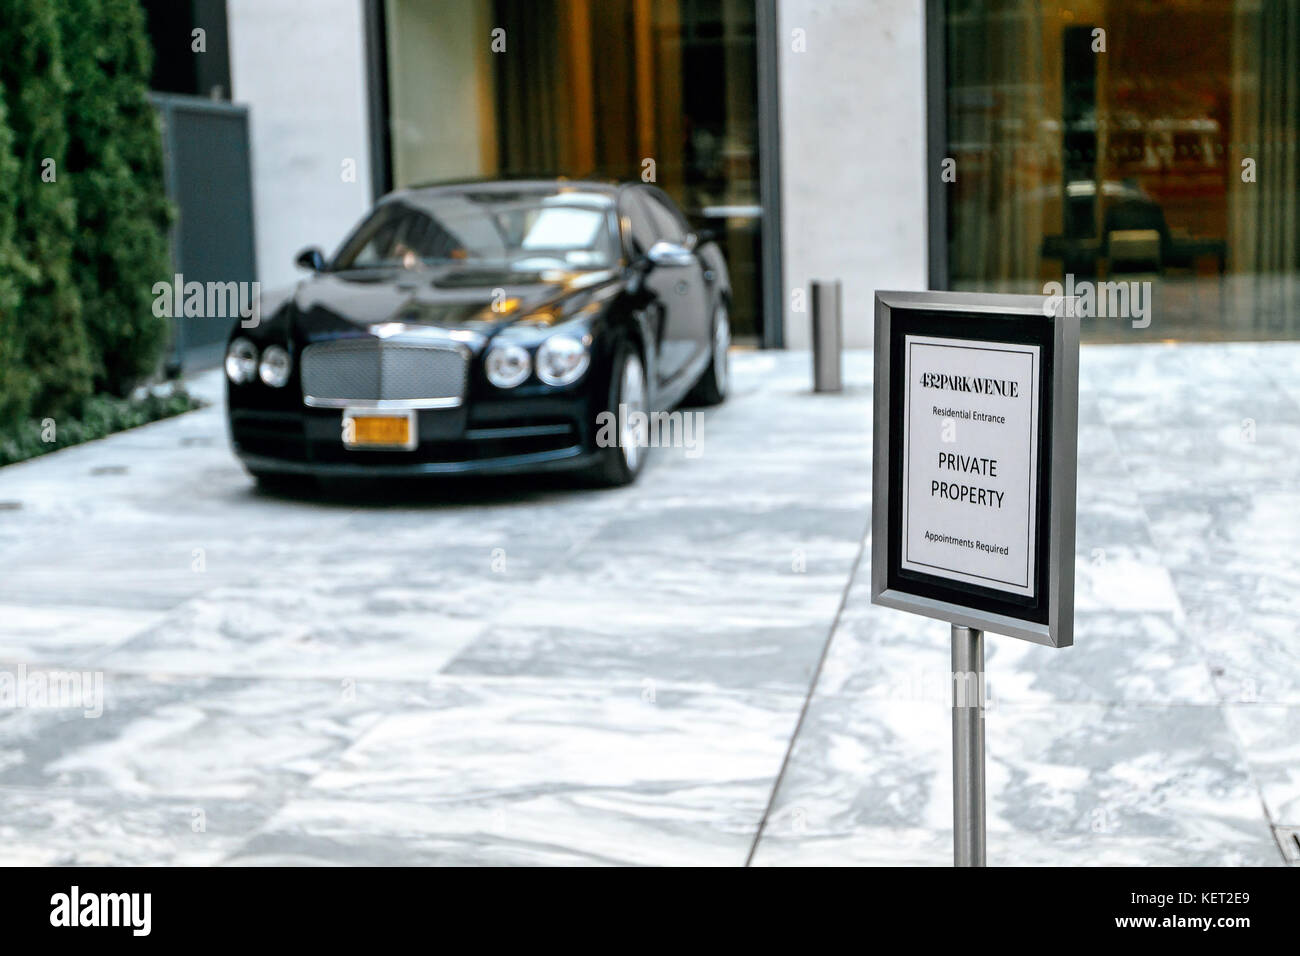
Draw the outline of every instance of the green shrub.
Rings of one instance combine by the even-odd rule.
[[[43,422],[32,419],[25,420],[10,429],[0,431],[0,466],[22,461],[62,448],[102,438],[114,433],[187,412],[202,405],[179,386],[163,393],[149,392],[138,398],[119,398],[102,395],[93,396],[85,402],[78,417],[57,419],[57,427],[50,433]]]
[[[64,166],[67,140],[65,114],[68,83],[61,62],[60,40],[55,10],[47,0],[0,0],[0,81],[12,134],[9,152],[14,161],[3,184],[13,203],[16,251],[33,269],[16,274],[19,299],[9,347],[10,359],[18,364],[3,367],[5,377],[15,373],[28,381],[27,413],[38,417],[63,415],[79,410],[92,388],[92,367],[77,288],[70,271],[75,205]]]
[[[72,85],[67,100],[68,149],[66,166],[76,203],[77,225],[73,248],[74,272],[83,306],[83,320],[91,347],[95,389],[122,396],[153,371],[169,331],[168,320],[153,315],[153,284],[171,277],[167,233],[172,214],[164,190],[162,144],[158,115],[146,97],[152,57],[139,0],[64,0],[59,4],[64,64]]]
[[[21,256],[15,242],[16,213],[12,189],[0,189],[0,428],[26,415],[34,388],[34,377],[23,360],[21,317],[19,313],[21,285],[34,279],[34,272]],[[8,127],[4,91],[0,89],[0,183],[10,184],[16,179],[17,161],[12,152],[12,134]]]

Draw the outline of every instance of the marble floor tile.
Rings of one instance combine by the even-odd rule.
[[[608,522],[602,530],[602,537],[615,542],[626,542],[656,555],[722,549],[755,553],[778,551],[785,553],[796,547],[811,548],[823,542],[841,542],[845,553],[854,553],[868,522],[860,500],[838,503],[824,503],[807,500],[805,492],[802,501],[789,500],[781,509],[769,510],[764,503],[749,507],[738,506],[698,505],[683,500],[680,506],[623,515]]]
[[[1207,432],[1238,428],[1246,421],[1254,422],[1258,428],[1300,424],[1300,406],[1288,395],[1278,389],[1260,388],[1258,376],[1216,383],[1212,401],[1207,398],[1204,384],[1192,374],[1185,372],[1159,380],[1153,380],[1131,390],[1113,387],[1109,382],[1097,393],[1097,401],[1103,420],[1116,429],[1141,428],[1159,431],[1184,429]]]
[[[1230,493],[1246,490],[1292,492],[1300,485],[1300,461],[1294,452],[1300,445],[1300,421],[1262,421],[1246,416],[1194,428],[1145,422],[1141,427],[1117,427],[1113,430],[1125,464],[1130,486],[1140,495],[1203,493],[1211,489]]]
[[[214,589],[169,612],[153,627],[95,659],[95,665],[122,671],[202,675],[220,674],[271,677],[417,680],[430,678],[485,629],[484,604],[467,607],[457,588],[422,590],[350,577],[254,587]]]
[[[996,863],[1096,863],[1138,865],[1253,865],[1281,863],[1269,828],[1259,811],[1257,788],[1217,707],[1077,704],[1044,706],[1002,704],[987,715],[989,861]],[[946,865],[951,859],[950,709],[942,704],[818,697],[810,707],[756,856],[756,863],[900,863]]]
[[[445,674],[576,678],[600,682],[646,679],[739,689],[753,689],[804,694],[842,598],[843,574],[752,568],[742,570],[719,589],[716,573],[699,573],[689,561],[677,568],[660,558],[649,561],[618,556],[601,563],[599,548],[585,557],[599,559],[588,569],[579,568],[575,574],[556,574],[510,588],[508,602],[490,616],[486,632],[464,646],[446,668]]]
[[[1259,785],[1265,806],[1272,822],[1277,826],[1300,827],[1300,705],[1282,706],[1258,703],[1229,704],[1225,709],[1227,721],[1241,743],[1247,762]]]
[[[0,787],[0,866],[200,866],[217,864],[234,852],[276,811],[275,802],[204,797],[201,801],[174,797],[128,795],[118,792],[88,792],[72,790],[13,789]]]
[[[635,790],[667,786],[720,785],[762,779],[776,771],[803,700],[793,695],[724,693],[641,682],[597,684],[554,680],[510,681],[440,679],[429,687],[428,699],[389,714],[345,751],[335,765],[311,778],[310,790],[322,795],[392,799],[457,799],[592,787]]]
[[[1202,570],[1229,567],[1240,573],[1294,573],[1300,564],[1295,558],[1300,551],[1300,484],[1287,489],[1252,489],[1249,485],[1233,491],[1211,492],[1198,487],[1175,493],[1144,495],[1141,504],[1148,517],[1152,539],[1159,547],[1165,565],[1176,570]]]
[[[1159,550],[1154,545],[1137,543],[1129,544],[1080,542],[1076,539],[1076,548],[1089,548],[1086,558],[1081,555],[1075,561],[1075,606],[1077,613],[1112,610],[1135,612],[1163,612],[1180,616],[1182,608],[1169,571],[1162,562]]]
[[[430,686],[426,699],[377,723],[329,769],[320,773],[239,853],[256,861],[332,859],[379,854],[381,834],[401,834],[411,856],[419,860],[498,862],[743,863],[803,701],[797,696],[716,693],[652,684],[596,685],[557,681],[442,681]],[[368,824],[349,833],[346,822],[357,803]]]
[[[241,681],[204,678],[149,678],[109,673],[104,675],[102,716],[87,719],[81,711],[27,708],[0,715],[0,788],[55,789],[139,798],[184,798],[202,806],[204,800],[267,801],[319,774],[386,712],[396,692],[381,695],[360,693],[354,685],[342,682]]]
[[[994,708],[1007,704],[1126,703],[1136,705],[1187,703],[1213,704],[1219,701],[1209,667],[1196,642],[1190,640],[1169,612],[1134,612],[1097,611],[1076,614],[1075,646],[1058,650],[990,634],[986,640],[987,693]],[[931,701],[945,706],[951,699],[950,632],[947,624],[883,608],[867,607],[842,616],[819,678],[816,694],[904,701]]]
[[[26,661],[36,663],[72,665],[90,656],[97,655],[156,624],[163,615],[157,611],[125,608],[67,605],[53,603],[42,606],[0,603],[0,660]]]
[[[1196,643],[1204,657],[1223,701],[1248,703],[1259,702],[1300,704],[1300,614],[1296,608],[1300,589],[1300,570],[1255,571],[1222,568],[1174,572],[1172,576],[1187,612],[1183,629],[1187,639]]]
[[[767,795],[761,785],[741,784],[674,787],[633,792],[621,789],[583,788],[520,794],[514,797],[445,803],[303,797],[291,801],[224,861],[228,865],[526,866],[610,865],[737,866],[743,863]]]

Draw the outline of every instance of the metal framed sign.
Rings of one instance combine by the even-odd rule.
[[[874,458],[872,576],[873,603],[1059,648],[1072,644],[1078,365],[1078,319],[1066,314],[1065,301],[1042,297],[940,292],[877,292],[875,306]]]
[[[952,644],[954,861],[957,866],[984,866],[986,857],[984,727],[984,629],[1056,648],[1073,644],[1073,595],[1078,376],[1078,322],[1070,300],[1038,297],[941,292],[880,292],[876,293],[872,550],[872,602],[950,622]]]

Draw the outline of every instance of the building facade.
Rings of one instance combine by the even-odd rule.
[[[1296,337],[1300,262],[1297,131],[1300,126],[1300,6],[1290,0],[414,0],[315,0],[299,3],[226,0],[231,96],[249,107],[259,277],[267,287],[294,281],[293,255],[305,245],[335,246],[376,197],[391,188],[450,178],[538,173],[654,180],[725,242],[737,289],[736,332],[756,345],[804,347],[809,341],[808,282],[842,280],[847,344],[869,346],[874,290],[933,288],[1035,292],[1095,287],[1124,311],[1084,325],[1085,341]]]

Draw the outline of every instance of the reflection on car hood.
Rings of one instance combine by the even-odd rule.
[[[487,339],[522,319],[545,324],[566,318],[597,297],[603,297],[620,278],[619,270],[582,271],[552,270],[532,272],[453,266],[414,271],[398,269],[345,271],[319,274],[303,281],[294,292],[295,334],[303,342],[357,335],[391,322],[409,326],[476,332]]]

